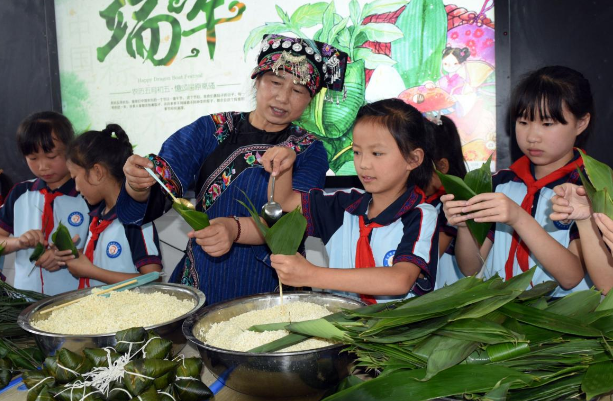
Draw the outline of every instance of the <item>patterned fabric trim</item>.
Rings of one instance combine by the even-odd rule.
[[[301,192],[300,194],[301,198],[302,212],[307,222],[306,236],[313,236],[315,232],[315,226],[313,221],[313,217],[311,213],[310,200],[310,193]]]
[[[140,260],[135,264],[136,268],[140,271],[140,268],[146,265],[151,264],[155,264],[162,265],[162,258],[158,256],[150,256]]]
[[[217,127],[214,136],[216,137],[218,144],[224,141],[234,129],[234,125],[233,116],[241,113],[220,113],[216,114],[211,114],[211,118]]]
[[[198,273],[195,267],[195,259],[193,249],[193,240],[189,240],[186,251],[186,256],[184,259],[184,263],[180,280],[180,284],[186,285],[197,288],[200,288],[199,277]]]
[[[401,262],[408,262],[413,264],[417,266],[423,272],[426,277],[417,279],[411,291],[418,295],[422,295],[426,293],[431,292],[433,288],[431,276],[427,263],[421,258],[417,256],[413,255],[401,255],[394,258],[393,263],[394,264]]]
[[[153,171],[157,173],[159,177],[166,187],[173,193],[175,197],[183,197],[183,188],[181,183],[179,179],[168,162],[161,157],[154,154],[150,154],[146,157],[153,162],[154,166]]]
[[[269,144],[255,144],[253,145],[240,147],[231,154],[207,179],[201,189],[197,197],[198,202],[201,203],[204,211],[211,207],[219,196],[229,187],[230,183],[234,180],[245,170],[249,168],[262,166],[260,160],[264,152],[273,146]],[[308,148],[316,139],[313,135],[300,129],[296,132],[304,134],[300,136],[291,135],[284,141],[274,146],[280,146],[289,147],[299,154]],[[239,162],[245,168],[238,168]]]
[[[422,196],[423,192],[415,190],[411,194],[408,198],[393,219],[398,219],[403,215],[414,208],[414,206],[423,202],[424,197]],[[418,189],[417,187],[414,188]]]

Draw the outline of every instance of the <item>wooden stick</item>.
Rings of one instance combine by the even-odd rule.
[[[138,282],[137,278],[132,280],[127,281],[116,286],[107,289],[95,294],[90,295],[102,295],[110,292],[124,287]],[[71,301],[48,309],[43,310],[39,312],[42,315],[50,312],[64,307],[81,301],[84,297]]]

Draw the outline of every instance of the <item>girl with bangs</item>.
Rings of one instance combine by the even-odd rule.
[[[556,186],[566,183],[580,184],[577,168],[582,168],[583,162],[577,148],[585,143],[593,110],[593,102],[589,83],[581,73],[566,67],[553,66],[542,68],[527,75],[516,88],[511,101],[510,118],[516,123],[512,136],[524,155],[508,168],[493,175],[493,192],[480,194],[467,201],[453,201],[453,194],[440,197],[449,223],[458,227],[455,250],[458,264],[465,276],[480,272],[485,259],[484,274],[486,278],[498,274],[506,280],[536,265],[537,269],[532,281],[532,285],[555,279],[560,286],[553,293],[553,297],[561,297],[572,291],[587,289],[592,285],[585,280],[584,261],[577,227],[572,221],[568,224],[550,219],[552,197]],[[494,223],[488,237],[480,249],[467,229],[465,221],[470,220]]]

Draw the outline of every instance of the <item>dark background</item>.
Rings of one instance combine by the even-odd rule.
[[[497,126],[498,168],[507,167],[517,152],[517,146],[509,146],[509,122],[506,118],[506,108],[510,90],[525,72],[547,65],[565,65],[583,72],[591,83],[596,107],[592,136],[586,150],[591,156],[613,166],[612,138],[610,133],[613,122],[613,34],[608,26],[613,17],[613,2],[609,0],[578,1],[574,0],[496,0],[495,9],[496,36]],[[15,144],[14,136],[19,122],[30,113],[43,110],[61,111],[61,106],[54,9],[53,0],[0,0],[0,140],[0,167],[15,181],[33,178]],[[355,183],[343,177],[340,181],[329,177],[328,187],[351,187]]]

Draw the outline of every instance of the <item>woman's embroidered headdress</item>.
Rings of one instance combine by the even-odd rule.
[[[308,39],[294,38],[276,34],[264,35],[258,59],[258,66],[253,70],[251,78],[255,78],[259,75],[268,71],[272,71],[279,76],[280,71],[292,74],[296,83],[306,86],[313,97],[324,87],[331,91],[344,92],[344,80],[348,55],[328,44]],[[326,100],[332,100],[331,94],[327,93]]]

